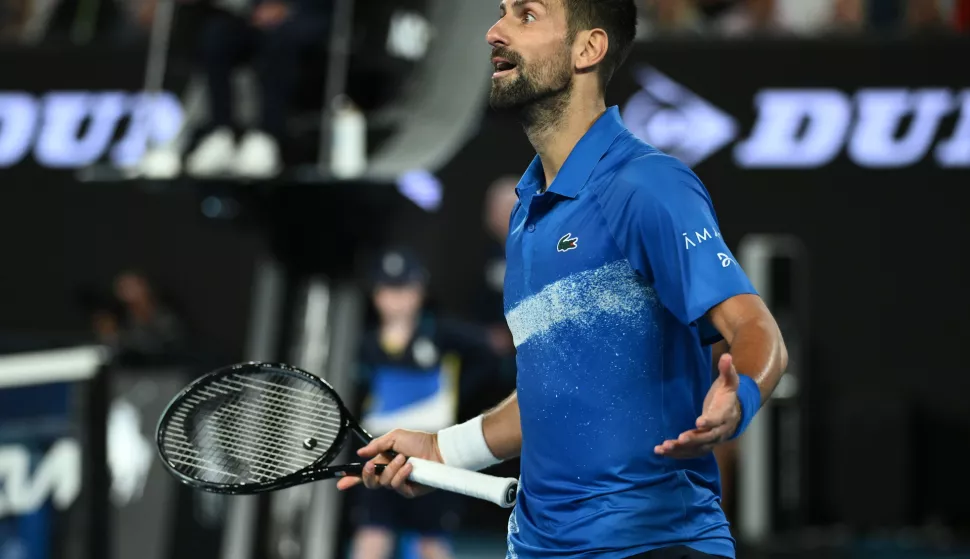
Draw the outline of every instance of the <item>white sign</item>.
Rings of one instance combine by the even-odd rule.
[[[637,77],[642,89],[631,98],[623,109],[622,116],[628,128],[640,138],[691,166],[699,163],[737,138],[738,126],[734,118],[653,68],[639,70]]]
[[[0,92],[0,168],[15,166],[30,155],[42,166],[53,168],[79,168],[95,163],[107,154],[115,165],[125,167],[137,164],[149,144],[160,145],[172,140],[180,131],[183,119],[182,107],[177,97],[167,91],[156,94],[118,92],[58,91],[38,97],[24,92]],[[119,141],[114,139],[125,117],[130,117],[130,123]]]
[[[742,168],[760,169],[775,168],[805,169],[826,166],[843,152],[858,166],[868,168],[899,168],[911,166],[930,157],[942,168],[970,168],[970,89],[958,91],[950,88],[868,88],[851,93],[831,88],[770,88],[761,90],[752,101],[758,114],[747,138],[742,138],[735,119],[657,71],[647,68],[637,75],[643,89],[631,97],[624,108],[623,117],[628,127],[643,140],[679,158],[689,165],[694,165],[733,143],[734,162]],[[956,116],[956,125],[949,135],[943,131],[943,120]]]
[[[55,507],[60,510],[68,508],[75,500],[80,492],[81,482],[81,453],[79,445],[75,440],[65,438],[54,443],[34,470],[30,467],[31,458],[29,450],[21,445],[12,445],[0,447],[0,517],[28,514],[37,510],[50,499]]]
[[[111,496],[113,503],[117,506],[122,507],[141,499],[146,485],[155,454],[153,443],[142,434],[142,419],[138,408],[125,398],[118,398],[112,404],[108,417],[107,458],[112,477]]]

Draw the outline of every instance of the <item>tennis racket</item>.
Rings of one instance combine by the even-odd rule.
[[[193,488],[222,494],[253,494],[278,490],[311,482],[361,474],[364,463],[330,465],[353,434],[365,444],[373,439],[349,412],[334,389],[325,381],[307,372],[287,365],[252,362],[234,365],[211,372],[193,382],[175,397],[161,417],[157,431],[157,445],[162,462],[173,476]],[[412,457],[409,461],[413,468],[409,479],[413,482],[485,500],[506,508],[516,504],[517,479],[501,478]]]

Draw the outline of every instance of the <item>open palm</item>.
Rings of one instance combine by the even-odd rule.
[[[740,380],[731,355],[726,353],[718,361],[719,375],[712,385],[704,401],[702,414],[696,421],[696,428],[683,433],[675,440],[668,440],[655,447],[655,453],[674,458],[693,458],[701,456],[712,451],[714,446],[729,439],[735,433],[741,418],[741,409],[738,394]]]

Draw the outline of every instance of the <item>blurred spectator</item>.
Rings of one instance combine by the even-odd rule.
[[[865,23],[865,7],[864,0],[835,0],[833,18],[833,31],[851,31],[860,29]]]
[[[941,4],[940,0],[907,0],[904,5],[906,16],[906,29],[911,31],[934,30],[944,29],[945,25],[944,18],[941,8]]]
[[[640,0],[641,24],[641,39],[657,35],[704,33],[728,36],[746,36],[754,34],[774,34],[817,35],[840,31],[859,31],[865,29],[880,31],[932,31],[946,28],[965,29],[970,23],[970,0]]]
[[[961,33],[966,33],[970,32],[970,0],[955,0],[952,9],[952,14],[951,19],[953,23],[954,29]]]
[[[19,40],[29,15],[30,4],[28,0],[3,0],[0,4],[0,41],[7,42]]]
[[[117,45],[147,40],[154,15],[157,0],[3,0],[2,15],[2,39],[29,44],[41,42],[66,42],[77,45],[99,42],[111,42]]]
[[[359,392],[366,395],[362,417],[363,426],[376,436],[398,427],[434,432],[457,422],[458,381],[454,367],[449,366],[449,359],[456,357],[462,360],[479,361],[490,359],[491,351],[484,331],[472,326],[436,317],[424,308],[427,275],[423,267],[408,250],[391,250],[382,255],[373,276],[372,300],[377,312],[377,328],[364,336],[360,353],[363,387]],[[440,490],[418,500],[409,500],[392,491],[361,490],[352,493],[357,529],[352,545],[352,559],[390,559],[393,554],[396,537],[404,532],[417,534],[417,554],[423,559],[449,559],[451,554],[448,536],[458,527],[460,497]],[[482,379],[461,378],[462,384]]]
[[[643,35],[658,33],[664,34],[703,33],[712,33],[732,36],[756,33],[771,33],[796,31],[807,32],[829,23],[831,6],[835,0],[644,0],[641,5],[645,20],[643,26]]]
[[[91,331],[99,341],[113,341],[117,339],[120,327],[121,317],[123,310],[120,304],[110,291],[87,286],[79,289],[77,293],[77,301],[81,310],[90,322]]]
[[[970,18],[970,3],[966,0],[867,0],[867,22],[870,29],[878,31],[895,32],[903,31],[911,33],[938,33],[942,31],[952,31],[965,32]]]
[[[775,17],[775,0],[695,0],[709,25],[721,33],[728,35],[740,35],[781,30]],[[801,0],[807,2],[812,0]]]
[[[107,309],[96,312],[93,319],[95,328],[102,342],[116,348],[118,360],[133,365],[156,365],[174,363],[182,357],[185,345],[183,326],[178,317],[160,302],[146,277],[138,272],[128,271],[119,275],[114,282],[114,293],[121,306],[120,315],[116,323]]]
[[[831,31],[837,31],[856,30],[861,24],[861,13],[853,19],[852,6],[846,5],[858,0],[776,0],[774,8],[773,25],[777,26],[781,31],[798,35],[816,35]],[[845,11],[844,16],[839,10]]]
[[[729,2],[722,0],[699,0],[703,6],[707,6],[706,12],[716,18],[712,23],[719,32],[729,36],[753,34],[798,35],[817,35],[840,29],[852,29],[851,16],[843,19],[840,15],[840,9],[848,16],[852,13],[852,0],[783,0],[736,0]]]
[[[207,79],[209,105],[212,129],[187,158],[187,171],[198,178],[232,174],[248,178],[270,178],[278,174],[282,167],[280,146],[285,138],[287,114],[299,76],[300,57],[309,50],[324,45],[332,0],[238,0],[252,4],[241,7],[238,14],[225,10],[215,10],[205,25],[201,37],[201,63]],[[245,131],[237,146],[233,121],[232,74],[235,66],[247,62],[252,64],[258,76],[261,110],[256,128]]]
[[[691,1],[686,2],[675,0],[638,0],[638,8],[640,19],[638,27],[638,34],[641,39],[656,35],[665,35],[703,31],[695,4]]]

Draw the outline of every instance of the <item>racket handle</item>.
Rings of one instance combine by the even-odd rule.
[[[515,505],[518,486],[518,481],[514,478],[501,478],[473,471],[448,466],[440,463],[412,457],[409,461],[413,469],[409,479],[414,482],[438,489],[452,492],[488,501],[505,508],[509,508]]]

